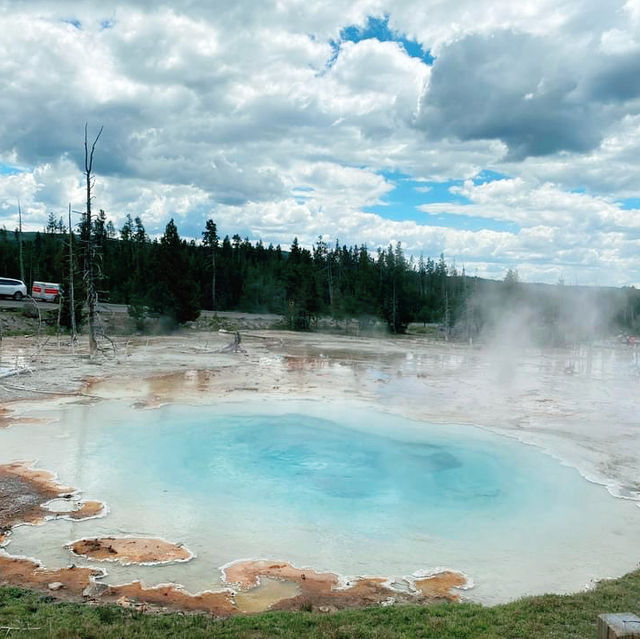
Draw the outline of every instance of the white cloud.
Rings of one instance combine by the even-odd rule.
[[[623,210],[615,203],[605,198],[582,193],[568,192],[551,183],[533,186],[521,178],[497,180],[476,185],[472,180],[465,181],[464,186],[451,188],[452,192],[470,200],[471,204],[454,204],[444,203],[422,205],[420,209],[430,214],[446,213],[495,219],[515,223],[524,227],[533,227],[542,224],[548,228],[569,226],[572,230],[581,229],[622,229],[632,231],[640,228],[640,220],[635,211]]]
[[[602,53],[609,55],[615,55],[624,54],[636,51],[640,48],[640,43],[634,37],[632,33],[618,28],[613,28],[603,33],[600,42],[600,49]]]

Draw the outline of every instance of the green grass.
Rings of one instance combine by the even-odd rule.
[[[313,637],[325,639],[368,638],[374,639],[405,638],[463,639],[467,638],[518,639],[554,638],[561,639],[596,638],[596,615],[607,612],[640,612],[640,569],[619,579],[601,583],[595,590],[573,595],[547,595],[523,599],[504,605],[485,607],[475,604],[439,604],[426,607],[413,606],[379,607],[328,614],[302,612],[296,613],[273,613],[219,620],[206,615],[161,614],[145,614],[122,609],[116,606],[94,606],[56,602],[49,597],[14,587],[0,588],[0,636],[65,639],[105,639],[167,637],[188,639],[245,637],[253,639],[271,637],[284,638]],[[5,631],[2,627],[26,629]]]

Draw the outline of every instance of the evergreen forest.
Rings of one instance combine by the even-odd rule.
[[[399,243],[371,251],[364,245],[329,245],[320,237],[310,249],[300,246],[296,237],[287,248],[249,241],[236,235],[219,238],[215,222],[207,220],[198,241],[182,239],[173,218],[160,238],[150,239],[140,217],[129,217],[118,231],[101,210],[88,229],[82,223],[71,233],[52,213],[43,232],[21,234],[0,228],[0,276],[20,278],[20,243],[25,283],[29,286],[34,280],[60,282],[66,290],[73,271],[78,307],[75,314],[82,316],[84,247],[89,243],[94,256],[96,287],[100,301],[129,305],[130,313],[166,315],[178,325],[196,319],[202,309],[281,314],[289,329],[312,330],[319,317],[331,317],[337,321],[358,318],[362,329],[382,320],[391,333],[404,333],[410,323],[437,324],[444,335],[469,340],[500,322],[507,315],[516,317],[544,343],[571,343],[615,332],[632,333],[640,328],[640,291],[633,288],[581,287],[522,283],[514,270],[509,269],[503,281],[493,281],[470,276],[445,261],[444,257],[407,257]],[[68,250],[71,241],[74,256],[71,270]],[[68,307],[62,318],[69,319]]]

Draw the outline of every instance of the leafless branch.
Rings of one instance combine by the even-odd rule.
[[[92,170],[93,157],[95,148],[98,141],[102,133],[104,127],[102,125],[99,131],[91,146],[90,152],[88,146],[88,125],[89,124],[85,123],[84,137],[85,159],[85,171],[89,176]]]
[[[96,314],[96,301],[94,264],[95,248],[93,244],[91,211],[92,189],[94,185],[94,180],[92,174],[92,167],[95,148],[103,130],[102,125],[89,150],[87,122],[85,123],[84,138],[86,187],[86,215],[85,219],[86,229],[85,258],[84,273],[87,291],[88,319],[89,345],[90,354],[93,355],[97,350],[97,345],[95,332]]]

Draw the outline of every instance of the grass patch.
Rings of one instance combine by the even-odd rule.
[[[206,615],[164,614],[145,614],[122,609],[116,606],[94,606],[57,602],[48,597],[26,590],[10,587],[0,588],[0,627],[25,628],[11,631],[9,636],[54,639],[103,639],[177,637],[188,639],[245,637],[251,639],[276,637],[286,639],[305,637],[324,639],[360,638],[365,639],[417,638],[452,639],[480,638],[485,639],[584,639],[596,637],[596,616],[606,612],[640,612],[640,569],[619,579],[603,582],[594,590],[572,595],[548,595],[526,598],[507,604],[490,607],[467,603],[459,604],[437,604],[426,607],[415,606],[379,607],[328,614],[307,612],[291,613],[272,613],[218,620]]]

